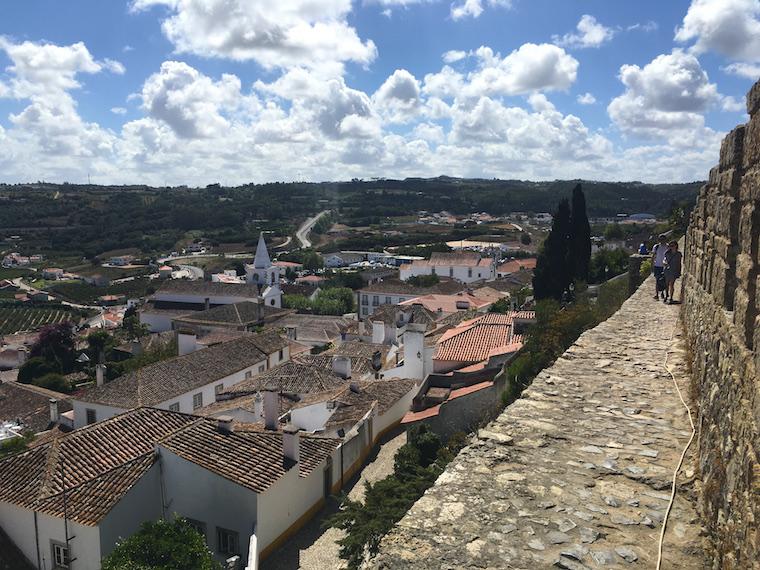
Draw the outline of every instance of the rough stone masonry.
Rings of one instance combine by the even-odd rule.
[[[760,283],[760,261],[758,243],[760,239],[760,85],[758,81],[747,94],[748,123],[737,127],[726,136],[721,147],[719,164],[711,170],[708,183],[702,188],[690,222],[686,240],[683,317],[691,356],[695,393],[700,412],[699,447],[699,467],[703,484],[701,511],[712,541],[713,568],[740,569],[760,567],[760,430],[760,378],[760,298],[757,294]]]
[[[660,531],[670,496],[670,479],[692,430],[665,364],[666,357],[685,393],[690,383],[678,317],[679,307],[663,305],[651,298],[651,277],[610,319],[586,333],[552,366],[541,373],[519,399],[477,435],[382,543],[379,555],[365,565],[374,569],[458,569],[462,568],[515,569],[655,568]],[[703,541],[697,510],[694,457],[689,458],[680,473],[678,493],[666,534],[663,569],[706,569]]]

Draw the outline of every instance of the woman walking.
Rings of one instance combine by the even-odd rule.
[[[668,245],[668,249],[664,256],[664,273],[666,284],[666,295],[664,301],[669,304],[673,304],[674,300],[674,295],[675,281],[681,276],[682,262],[682,255],[678,248],[677,242],[672,241]]]

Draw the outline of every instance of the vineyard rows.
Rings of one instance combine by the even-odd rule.
[[[33,331],[46,324],[63,322],[71,319],[71,312],[66,310],[45,308],[23,307],[21,308],[9,307],[0,308],[0,334],[12,334],[23,331]]]

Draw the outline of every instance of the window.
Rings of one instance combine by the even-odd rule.
[[[453,277],[454,275],[454,269],[455,268],[451,267],[449,269],[449,277]]]
[[[386,296],[385,299],[385,304],[391,304],[392,301],[390,296]]]
[[[266,367],[266,365],[265,364],[261,364],[258,369],[258,370],[259,373],[263,373],[265,371]]]
[[[362,301],[361,302],[362,305],[368,305],[368,295],[364,294],[361,297]]]
[[[194,410],[199,408],[203,406],[203,394],[201,393],[197,393],[193,395],[193,408]]]
[[[207,543],[206,527],[205,523],[194,519],[186,518],[187,523],[195,529],[198,533],[202,535],[204,539],[204,543]]]
[[[96,423],[97,419],[96,410],[92,409],[86,409],[86,421],[87,425]]]
[[[366,316],[367,314],[368,316],[368,308],[366,307],[362,307],[362,314]]]
[[[275,304],[275,299],[273,299],[275,298],[271,299],[270,304],[272,306],[276,305]]]
[[[214,390],[216,396],[218,396],[224,389],[224,384],[222,383],[215,385]]]
[[[245,379],[250,379],[252,376],[252,370],[251,372],[250,370],[245,372]]]
[[[279,351],[279,361],[282,361],[284,357],[284,352],[281,348]]]
[[[56,543],[52,543],[52,547],[53,561],[56,568],[69,568],[70,562],[70,555],[68,547],[64,544]]]
[[[468,277],[472,277],[472,268],[468,268]]]
[[[169,411],[178,412],[179,412],[180,407],[179,402],[176,402],[169,405]]]
[[[434,276],[436,273],[436,268],[434,267],[431,268],[431,272]]]
[[[237,555],[239,552],[239,544],[238,533],[233,531],[217,527],[217,531],[218,553],[226,555]]]
[[[374,295],[373,298],[373,303],[371,303],[375,306],[379,305],[379,297],[378,295]]]

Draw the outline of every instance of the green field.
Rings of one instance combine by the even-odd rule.
[[[0,267],[0,280],[5,279],[11,280],[15,279],[19,277],[25,277],[32,276],[33,272],[29,269],[13,268],[8,268]]]
[[[32,331],[37,329],[46,324],[57,323],[69,320],[73,318],[78,320],[78,317],[74,316],[71,311],[61,308],[41,307],[29,307],[25,306],[13,307],[4,306],[0,308],[0,334],[12,334],[23,331]]]
[[[146,278],[136,278],[134,280],[110,285],[107,287],[98,287],[80,282],[67,283],[63,282],[52,286],[49,290],[54,295],[72,303],[92,305],[98,304],[98,297],[105,295],[124,295],[128,298],[134,298],[145,297],[149,292],[149,287],[156,287],[156,283]]]

